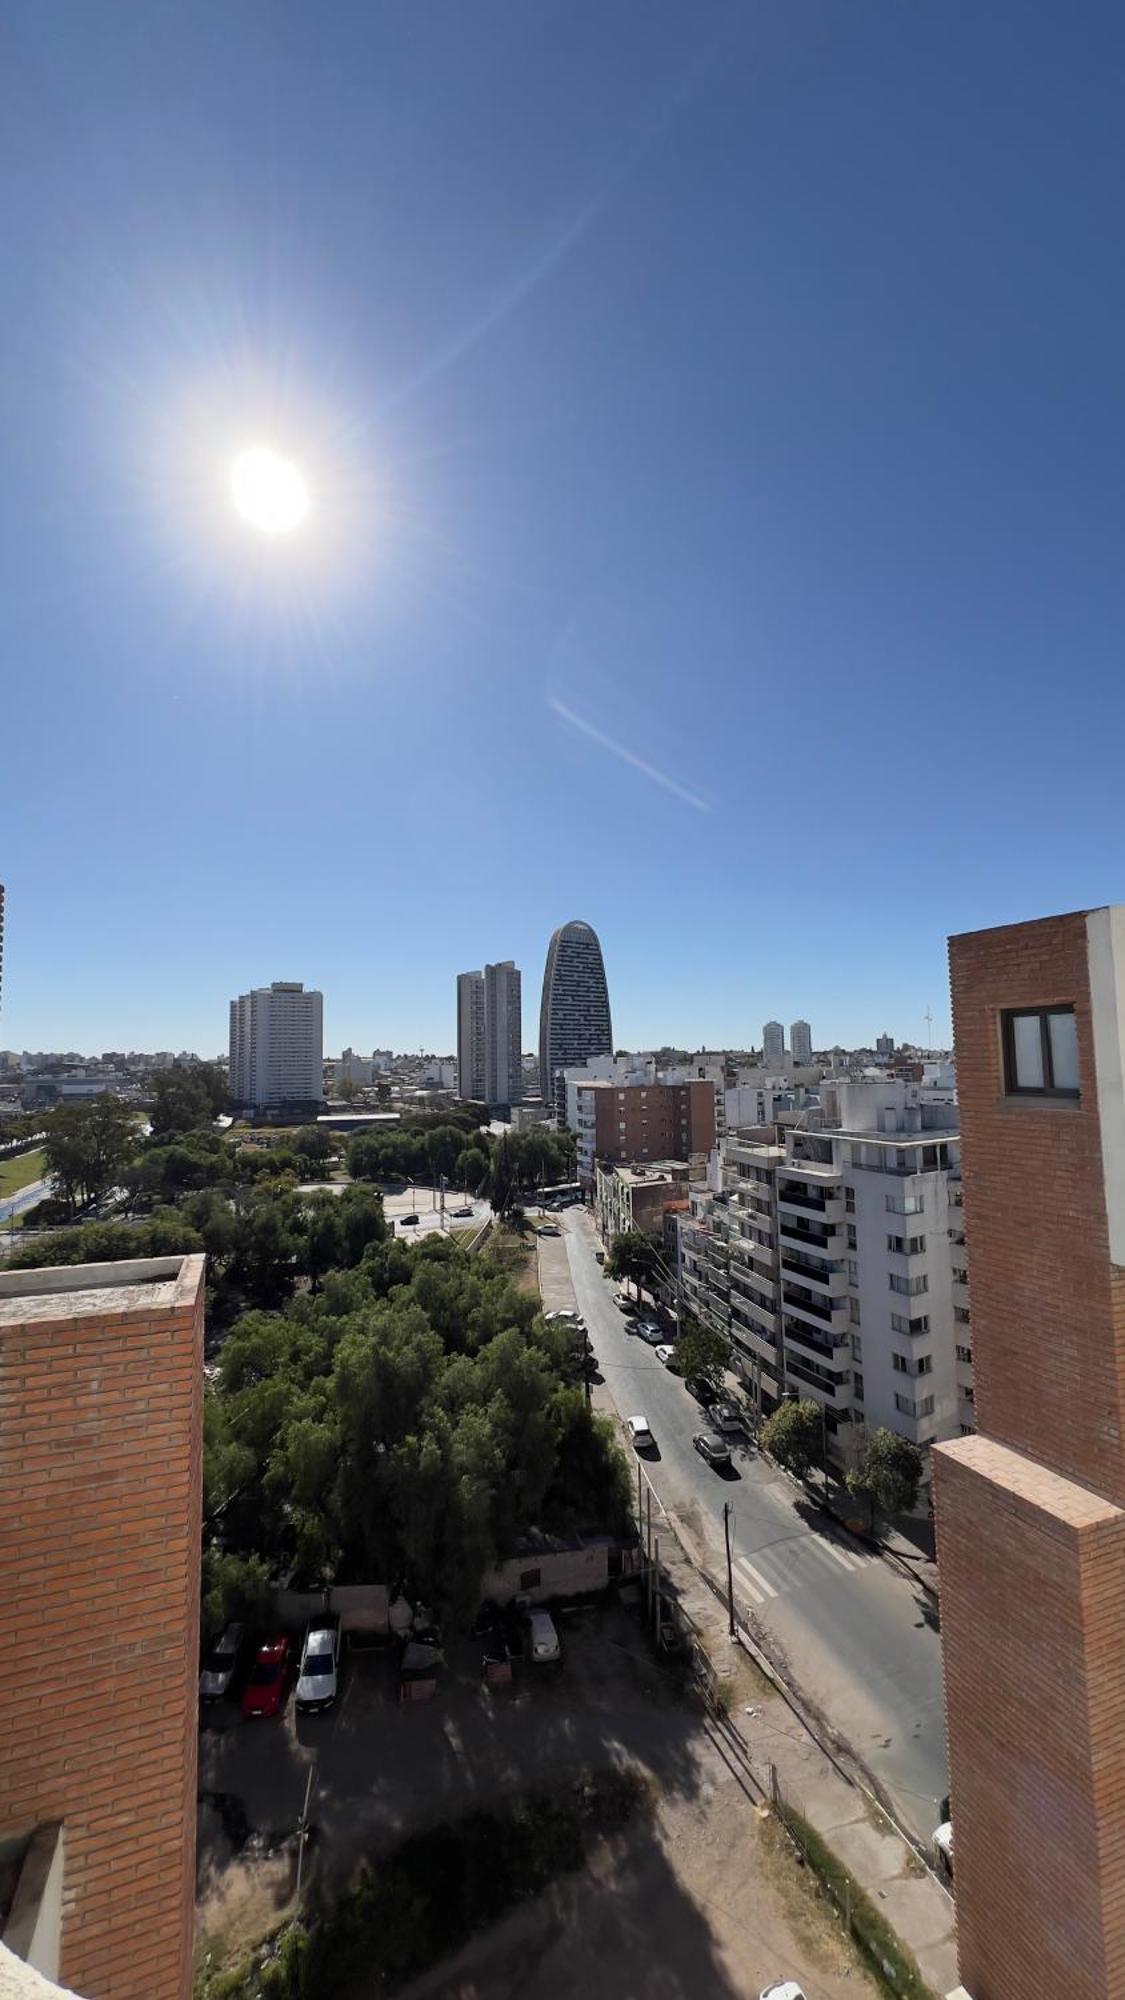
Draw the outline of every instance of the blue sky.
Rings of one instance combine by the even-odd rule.
[[[451,1047],[455,972],[511,955],[525,970],[525,1047],[534,1045],[544,948],[555,924],[579,915],[602,935],[618,1042],[747,1043],[767,1016],[806,1014],[824,1041],[948,1030],[944,938],[953,931],[1125,897],[1121,790],[1125,581],[1121,84],[1125,18],[1119,6],[803,0],[801,5],[369,0],[26,2],[8,12],[0,93],[0,227],[5,273],[0,569],[5,671],[0,743],[0,875],[9,889],[2,1046],[221,1047],[230,994],[276,977],[324,988],[327,1045]],[[300,461],[314,498],[307,529],[266,544],[232,515],[225,482],[235,452],[265,440]]]

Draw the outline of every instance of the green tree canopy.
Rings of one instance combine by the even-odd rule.
[[[823,1449],[823,1419],[820,1405],[812,1399],[783,1402],[761,1426],[760,1444],[777,1462],[802,1479],[813,1464],[821,1462]]]
[[[153,1137],[162,1138],[210,1126],[217,1117],[227,1109],[228,1095],[225,1078],[216,1065],[205,1063],[177,1063],[150,1076],[148,1087],[152,1101],[149,1116]]]
[[[675,1346],[676,1367],[687,1377],[706,1381],[716,1392],[722,1388],[724,1373],[730,1365],[733,1349],[730,1339],[702,1326],[697,1322],[689,1322],[677,1339]]]
[[[846,1475],[849,1491],[867,1497],[873,1516],[880,1514],[887,1518],[911,1511],[916,1503],[924,1469],[922,1455],[914,1444],[885,1428],[879,1428],[868,1437],[858,1462]]]
[[[135,1113],[121,1099],[107,1093],[82,1102],[65,1103],[48,1115],[45,1124],[45,1150],[48,1169],[55,1179],[58,1192],[71,1210],[96,1204],[113,1189],[122,1184],[139,1143]]]
[[[613,1237],[605,1259],[605,1270],[609,1276],[624,1282],[631,1280],[639,1292],[642,1286],[651,1285],[657,1277],[659,1269],[658,1254],[650,1238],[640,1230],[629,1230]]]

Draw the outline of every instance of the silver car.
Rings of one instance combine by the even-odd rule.
[[[339,1630],[334,1624],[311,1625],[304,1640],[295,1697],[298,1710],[313,1712],[329,1708],[336,1699],[338,1687]]]
[[[233,1623],[228,1625],[209,1650],[200,1673],[199,1692],[201,1700],[210,1701],[223,1697],[229,1690],[243,1638],[242,1624]]]

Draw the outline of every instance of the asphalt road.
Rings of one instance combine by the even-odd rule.
[[[710,1541],[721,1574],[723,1502],[732,1503],[735,1593],[740,1609],[800,1690],[884,1786],[905,1823],[925,1841],[938,1823],[940,1801],[947,1790],[940,1645],[932,1610],[920,1591],[848,1536],[824,1525],[803,1489],[756,1453],[748,1437],[735,1451],[734,1474],[725,1477],[704,1463],[691,1444],[692,1434],[707,1427],[705,1418],[683,1384],[628,1327],[594,1254],[596,1240],[588,1216],[572,1211],[562,1218],[572,1282],[609,1393],[620,1416],[643,1413],[655,1434],[659,1455],[644,1460],[657,1499]]]
[[[35,1205],[51,1191],[51,1182],[49,1178],[44,1178],[32,1182],[12,1195],[0,1201],[0,1228],[8,1223],[16,1216]]]

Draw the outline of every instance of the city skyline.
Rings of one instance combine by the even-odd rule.
[[[228,995],[288,967],[326,991],[329,1042],[447,1043],[449,976],[500,950],[533,967],[559,910],[582,908],[610,950],[619,1040],[739,1041],[776,1006],[776,967],[822,1036],[853,1043],[882,1027],[949,1042],[944,937],[1120,894],[1115,754],[1120,725],[1118,274],[1105,255],[1125,147],[1115,92],[1125,21],[1103,10],[1073,34],[1043,5],[816,13],[653,6],[639,40],[630,14],[539,15],[516,55],[508,8],[483,20],[438,0],[398,33],[382,10],[331,4],[332,33],[292,4],[205,20],[62,1],[11,21],[0,100],[13,169],[0,183],[9,279],[20,302],[5,378],[0,550],[8,651],[0,867],[8,892],[3,1043],[38,1047],[99,1040],[217,1046]],[[233,513],[227,488],[235,456],[262,440],[302,466],[312,501],[300,533],[271,543]],[[747,865],[745,802],[763,803],[758,746],[785,744],[801,788],[778,786],[778,839],[847,864],[761,879]],[[621,889],[611,844],[624,836],[655,857]],[[249,873],[230,841],[242,825],[261,833]]]

